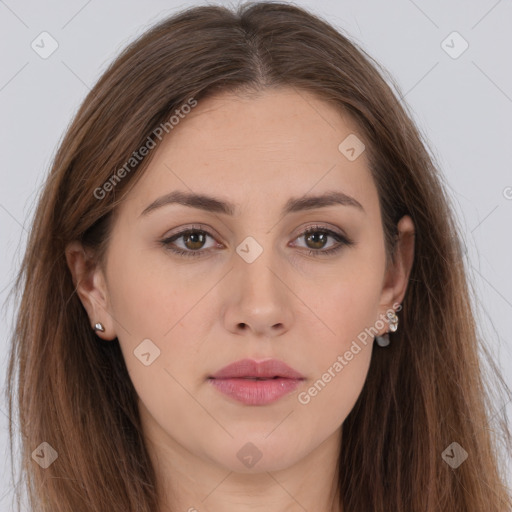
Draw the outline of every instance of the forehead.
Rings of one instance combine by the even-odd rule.
[[[231,203],[243,205],[255,204],[266,205],[268,201],[282,197],[284,203],[288,198],[334,190],[339,190],[364,202],[375,201],[376,193],[364,150],[355,160],[350,160],[340,149],[340,143],[355,136],[362,142],[362,137],[355,122],[347,115],[311,93],[290,88],[266,89],[257,95],[248,96],[225,93],[202,100],[188,114],[183,115],[167,137],[157,146],[151,162],[141,179],[129,194],[140,211],[157,196],[176,190],[207,194],[216,191],[215,195],[228,198]]]

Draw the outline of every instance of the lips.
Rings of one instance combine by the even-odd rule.
[[[266,405],[276,401],[295,390],[305,378],[304,376],[281,361],[274,359],[258,362],[251,359],[243,359],[227,366],[208,378],[208,382],[221,393],[239,402],[249,405]]]
[[[261,379],[284,378],[300,380],[304,379],[304,376],[280,360],[275,359],[271,359],[259,362],[251,359],[244,359],[233,363],[223,368],[215,374],[210,377],[216,379],[242,378],[253,379]]]

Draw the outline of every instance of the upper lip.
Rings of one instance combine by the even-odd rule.
[[[274,359],[269,359],[262,361],[258,361],[251,359],[242,359],[226,366],[209,378],[217,379],[238,378],[272,378],[277,377],[293,379],[304,379],[304,376],[280,360]]]

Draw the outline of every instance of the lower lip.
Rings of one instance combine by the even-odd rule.
[[[248,405],[265,405],[276,401],[295,390],[301,382],[301,379],[282,378],[263,380],[254,380],[239,378],[229,378],[227,379],[209,379],[209,382],[217,389],[224,394],[233,398],[238,401]]]

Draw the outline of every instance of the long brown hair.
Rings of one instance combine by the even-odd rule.
[[[95,335],[75,290],[65,257],[65,245],[77,239],[94,251],[101,263],[116,205],[141,176],[154,151],[116,177],[137,150],[150,142],[158,144],[155,129],[168,122],[169,116],[192,98],[198,101],[226,90],[249,94],[280,86],[313,93],[354,118],[364,136],[372,172],[379,194],[388,257],[393,257],[397,220],[408,213],[415,224],[415,257],[398,329],[389,348],[374,353],[363,391],[343,425],[342,445],[339,456],[341,502],[346,512],[483,512],[510,512],[512,504],[500,463],[499,442],[511,443],[507,424],[502,423],[501,438],[491,432],[491,398],[478,350],[483,347],[475,324],[467,267],[458,228],[443,183],[423,136],[417,131],[406,108],[383,77],[384,71],[364,52],[332,26],[303,9],[289,4],[263,2],[243,4],[234,10],[219,6],[201,6],[184,10],[158,24],[127,47],[110,66],[83,102],[59,147],[38,204],[16,286],[20,303],[11,345],[7,388],[12,449],[14,429],[21,433],[21,475],[16,496],[19,503],[22,486],[28,493],[31,509],[46,512],[158,512],[157,480],[142,435],[136,396],[117,340],[105,344]],[[59,454],[46,470],[31,459],[44,441]],[[456,441],[469,456],[458,468],[448,464],[442,454]],[[490,374],[497,372],[491,358]]]

